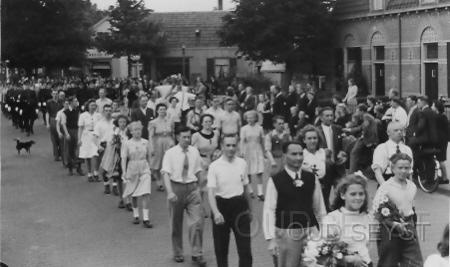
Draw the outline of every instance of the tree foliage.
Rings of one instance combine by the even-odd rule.
[[[89,29],[96,17],[97,11],[95,6],[88,0],[3,0],[2,3],[1,25],[2,29],[2,60],[10,60],[10,67],[17,67],[29,70],[39,67],[56,68],[63,68],[71,66],[80,66],[85,58],[86,50],[90,44],[91,37],[91,33]]]
[[[237,4],[236,10],[224,17],[224,24],[219,33],[224,45],[232,46],[236,45],[240,53],[248,59],[257,61],[264,60],[270,60],[277,63],[286,63],[287,70],[292,72],[306,68],[310,71],[314,72],[317,65],[327,59],[333,37],[333,22],[331,14],[333,1],[307,0],[240,0]]]
[[[145,8],[143,1],[129,0],[118,0],[117,4],[110,12],[109,22],[111,23],[110,33],[98,34],[95,39],[97,48],[102,51],[105,51],[118,57],[125,56],[129,58],[134,55],[139,55],[143,57],[150,57],[155,54],[161,52],[164,42],[164,38],[159,29],[159,25],[152,22],[149,18],[152,11]]]

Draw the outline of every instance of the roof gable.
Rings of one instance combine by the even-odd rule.
[[[183,44],[187,47],[203,47],[220,46],[220,38],[217,33],[223,24],[222,18],[229,12],[221,11],[212,11],[210,12],[181,12],[153,13],[149,16],[149,20],[160,24],[161,30],[165,35],[167,39],[166,44],[169,47],[181,47]],[[196,30],[201,32],[196,36]]]

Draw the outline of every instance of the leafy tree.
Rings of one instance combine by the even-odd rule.
[[[223,45],[232,46],[236,45],[243,56],[248,59],[257,61],[268,60],[278,63],[286,63],[286,73],[292,77],[293,72],[302,71],[317,74],[320,63],[328,59],[333,37],[333,22],[331,14],[334,0],[321,1],[317,0],[239,0],[234,11],[224,17],[224,25],[219,32]]]
[[[89,28],[92,25],[87,16],[93,7],[90,1],[76,0],[3,0],[2,5],[1,24],[3,36],[2,53],[2,60],[9,60],[11,67],[23,68],[29,72],[32,68],[45,67],[50,69],[55,68],[65,68],[71,66],[80,66],[85,58],[86,49],[90,45],[91,35]]]
[[[117,57],[126,56],[130,67],[132,56],[138,55],[145,60],[158,53],[162,52],[162,48],[165,40],[159,29],[159,25],[152,22],[149,18],[152,11],[145,8],[143,1],[131,0],[118,0],[117,4],[110,12],[110,16],[109,21],[111,25],[110,33],[106,34],[98,34],[95,39],[97,48],[102,51],[104,51]]]

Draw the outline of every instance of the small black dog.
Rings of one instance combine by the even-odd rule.
[[[17,142],[16,147],[17,150],[19,155],[21,150],[24,149],[30,154],[30,149],[33,144],[35,144],[36,143],[32,140],[23,142],[18,138],[15,138],[16,142]]]

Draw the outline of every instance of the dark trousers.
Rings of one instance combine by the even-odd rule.
[[[392,230],[392,228],[384,224],[380,224],[380,237],[377,241],[377,245],[379,258],[378,267],[423,267],[423,261],[417,234],[415,227],[409,227],[413,234],[406,236],[400,236],[396,230]],[[414,225],[412,215],[408,220],[409,223]]]
[[[244,196],[239,196],[227,199],[216,197],[217,205],[218,209],[224,217],[225,223],[221,225],[216,225],[213,220],[213,235],[216,258],[218,267],[228,267],[228,254],[229,248],[230,230],[232,230],[234,234],[239,258],[239,267],[251,267],[252,265],[251,243],[250,222],[248,211],[249,210],[248,203]]]
[[[349,161],[350,159],[350,168],[348,172],[353,173],[359,170],[364,172],[365,173],[366,173],[366,169],[370,168],[373,158],[374,147],[367,147],[362,138],[359,138],[356,142],[351,151]]]
[[[56,122],[55,118],[51,118],[49,119],[50,127],[49,131],[53,149],[53,155],[55,159],[56,159],[62,156],[62,148],[60,144],[60,140],[56,129]]]
[[[70,135],[70,139],[69,140],[65,139],[65,150],[67,154],[67,165],[69,169],[74,169],[72,168],[78,167],[79,162],[78,161],[77,151],[78,141],[78,129],[68,129],[69,135]]]

